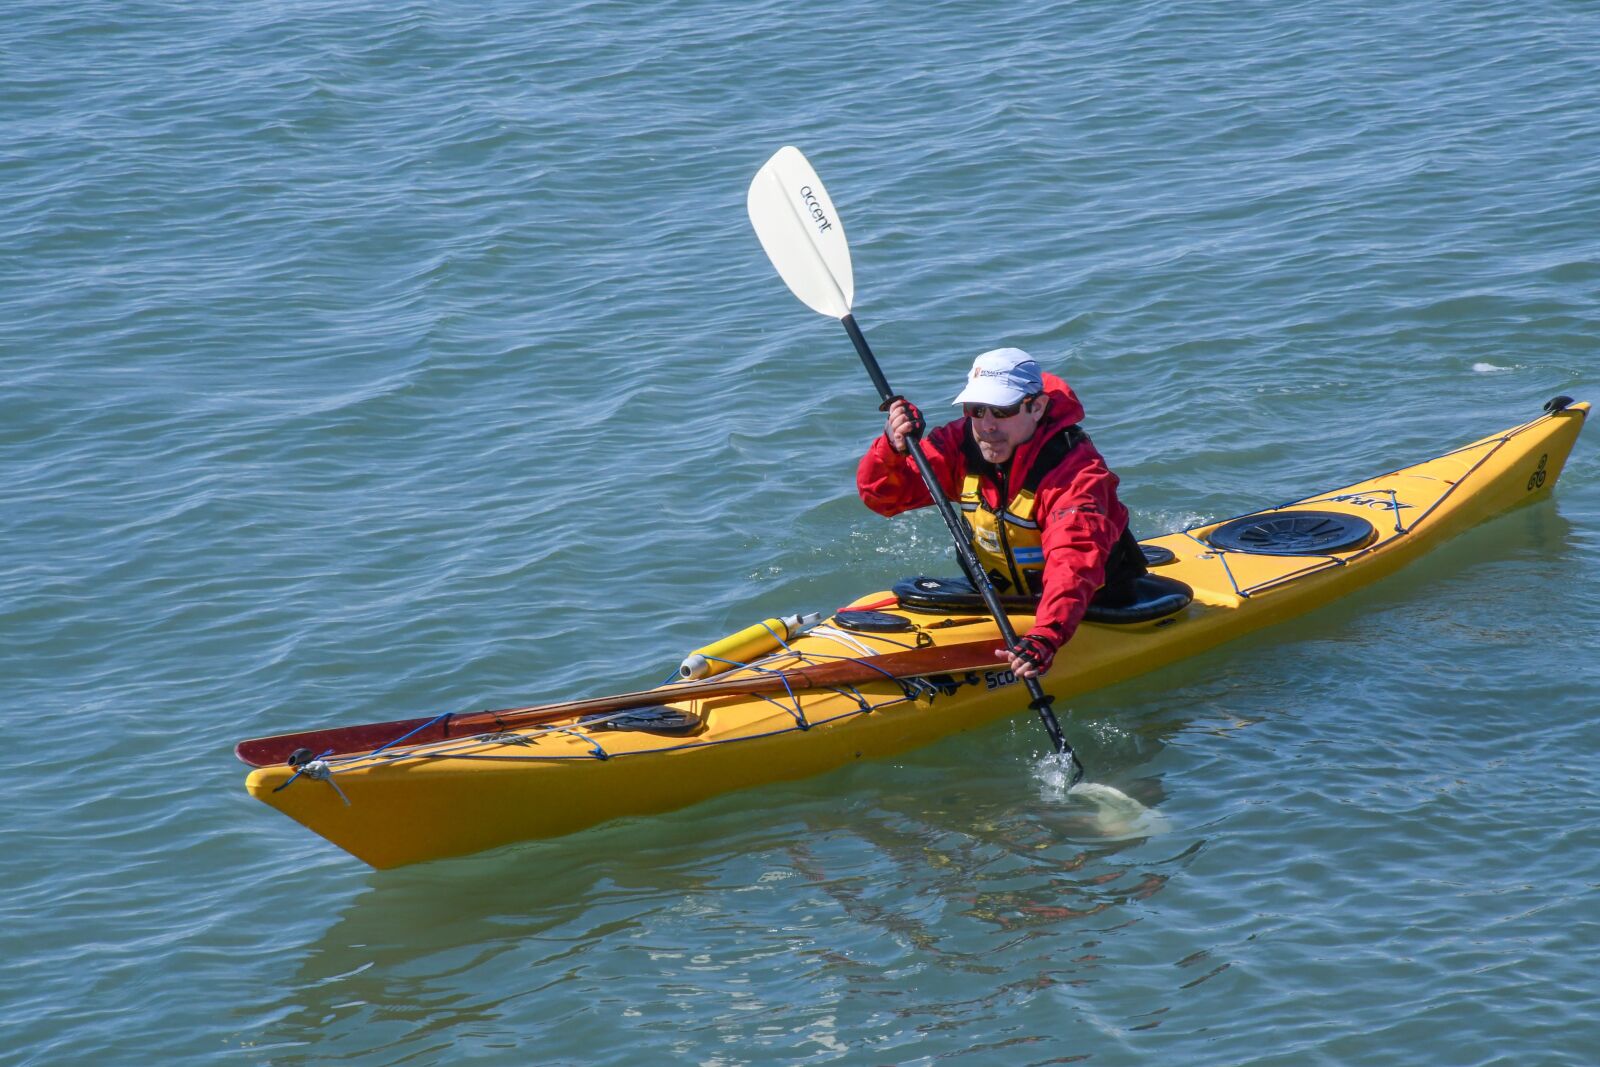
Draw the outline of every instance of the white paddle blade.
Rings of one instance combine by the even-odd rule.
[[[804,303],[819,313],[841,319],[850,313],[853,296],[853,272],[843,225],[824,186],[800,150],[787,145],[774,154],[760,169],[750,185],[747,203],[750,220],[768,257],[792,292]]]

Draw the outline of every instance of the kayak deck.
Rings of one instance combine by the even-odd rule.
[[[317,761],[306,767],[261,767],[250,773],[246,788],[258,798],[374,866],[390,867],[572,832],[614,818],[667,811],[738,788],[817,774],[856,760],[887,756],[1025,709],[1026,701],[1014,676],[986,656],[969,666],[913,679],[891,679],[825,688],[676,700],[670,685],[659,692],[662,706],[687,713],[687,733],[614,728],[630,713],[554,722]],[[1213,522],[1143,541],[1173,555],[1151,571],[1189,586],[1194,599],[1179,611],[1140,623],[1084,623],[1043,683],[1061,701],[1191,656],[1244,634],[1313,609],[1391,573],[1448,538],[1553,488],[1590,407],[1573,404],[1422,463],[1249,515],[1256,525],[1300,521],[1308,510],[1372,530],[1351,544],[1321,553],[1275,554],[1220,546],[1207,539],[1234,521]],[[837,616],[787,643],[782,650],[719,678],[767,677],[799,666],[935,647],[999,641],[994,621],[980,615],[933,614],[895,603],[892,593],[880,591],[853,602],[908,620],[908,632],[855,632],[840,625]],[[1031,627],[1031,615],[1012,615],[1019,633]]]

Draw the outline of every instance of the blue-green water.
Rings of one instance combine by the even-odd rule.
[[[1109,841],[1038,773],[1039,727],[1025,717],[894,760],[469,859],[377,874],[246,797],[233,741],[304,726],[534,701],[656,683],[688,648],[768,614],[828,608],[908,573],[948,568],[936,519],[876,520],[853,498],[853,461],[880,418],[843,332],[792,300],[747,229],[744,188],[771,150],[798,143],[826,178],[852,236],[860,318],[897,388],[938,407],[979,349],[1019,343],[1075,383],[1144,534],[1342,484],[1529,418],[1551,394],[1599,399],[1600,13],[1585,3],[747,3],[53,4],[21,0],[0,27],[0,530],[0,669],[6,700],[0,1061],[8,1063],[843,1063],[1590,1064],[1594,1059],[1600,595],[1600,461],[1582,440],[1556,496],[1467,535],[1392,581],[1288,627],[1080,702],[1068,728],[1095,777],[1144,798],[1167,823],[1154,835]]]

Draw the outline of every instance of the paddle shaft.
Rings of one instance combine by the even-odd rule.
[[[920,434],[909,435],[907,449],[952,537],[961,566],[979,593],[999,629],[1007,651],[1017,647],[1017,635],[987,575],[972,548],[966,528],[945,494],[919,444]],[[1038,712],[1057,753],[1064,754],[1072,764],[1076,776],[1082,773],[1081,764],[1065,738],[1052,706],[1053,702],[1036,677],[1024,678],[1031,699],[1030,707]],[[852,314],[845,314],[841,320],[886,409],[899,396],[893,391]]]

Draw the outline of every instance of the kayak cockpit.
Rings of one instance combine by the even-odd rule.
[[[1193,599],[1193,589],[1183,581],[1148,572],[1137,579],[1131,598],[1124,597],[1115,602],[1101,597],[1090,603],[1084,621],[1121,625],[1155,621],[1183,610]],[[901,607],[911,612],[944,615],[985,611],[981,596],[965,578],[935,578],[921,576],[901,581],[892,587]],[[1001,604],[1010,614],[1031,615],[1037,611],[1038,600],[1031,597],[1001,596]]]

